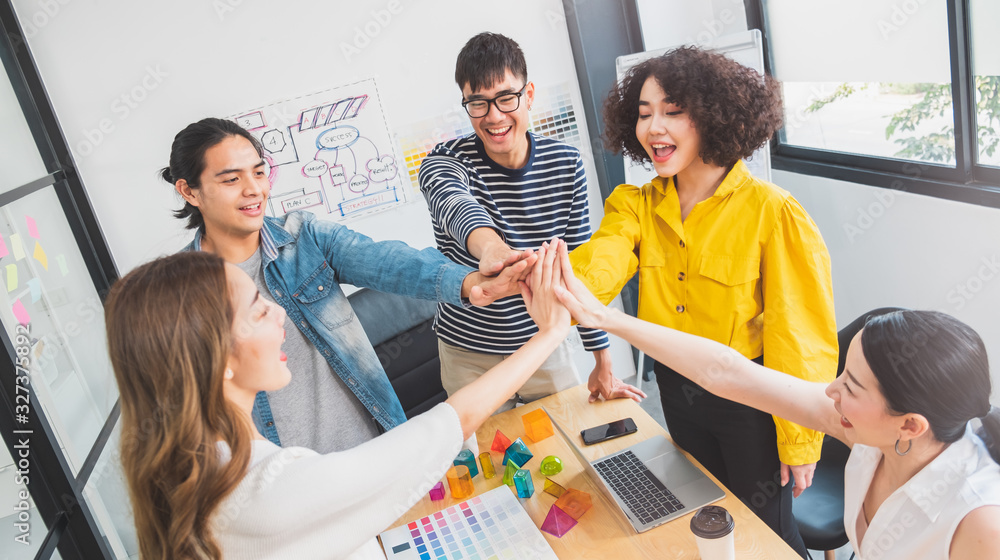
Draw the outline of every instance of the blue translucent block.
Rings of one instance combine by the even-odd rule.
[[[518,438],[508,447],[504,455],[503,465],[507,464],[508,460],[512,460],[522,468],[533,456],[533,455],[521,439],[522,438]]]
[[[529,498],[533,495],[534,489],[530,471],[524,469],[520,469],[514,474],[513,479],[516,492],[519,498]]]
[[[474,454],[469,449],[463,449],[453,461],[453,465],[463,465],[469,468],[470,478],[473,478],[479,474],[479,470],[477,464]]]

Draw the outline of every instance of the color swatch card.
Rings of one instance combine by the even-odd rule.
[[[501,486],[488,492],[381,534],[380,538],[388,560],[503,560],[524,559],[557,560],[555,553],[507,486]]]

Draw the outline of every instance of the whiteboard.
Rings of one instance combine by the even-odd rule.
[[[745,66],[749,67],[764,75],[763,47],[762,35],[758,29],[720,37],[707,43],[687,44],[722,54]],[[771,182],[770,153],[770,142],[755,151],[749,160],[744,160],[751,174],[766,181]],[[674,46],[621,56],[616,59],[617,80],[621,81],[628,70],[642,61],[659,56],[682,45]],[[626,156],[624,163],[626,184],[641,185],[649,182],[655,176],[655,172],[649,164],[636,162]]]
[[[454,80],[455,58],[467,39],[480,32],[491,31],[509,36],[521,45],[537,93],[531,116],[578,135],[587,176],[596,175],[562,0],[510,0],[501,11],[495,5],[462,0],[345,2],[212,0],[172,0],[168,2],[136,2],[129,0],[79,0],[47,3],[50,14],[35,0],[12,1],[91,203],[120,272],[124,273],[140,263],[182,248],[193,236],[171,213],[183,204],[173,189],[157,176],[157,170],[166,165],[173,136],[186,125],[205,117],[239,116],[260,107],[374,77],[393,144],[377,146],[383,155],[391,149],[399,154],[399,180],[408,200],[389,211],[349,218],[348,226],[377,240],[398,239],[418,248],[435,246],[430,217],[422,196],[414,189],[416,161],[435,144],[472,130]],[[598,224],[603,210],[597,180],[591,181],[591,223]],[[297,203],[308,205],[313,189],[306,189]]]

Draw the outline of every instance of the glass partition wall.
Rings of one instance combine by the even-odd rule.
[[[117,454],[118,394],[107,355],[102,298],[117,274],[88,200],[9,1],[0,5],[0,148],[4,163],[0,182],[0,335],[7,357],[0,379],[0,431],[4,444],[0,456],[0,557],[10,559],[87,558],[137,558],[137,549]]]

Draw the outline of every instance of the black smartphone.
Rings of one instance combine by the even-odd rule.
[[[637,427],[632,418],[623,419],[587,429],[581,430],[581,436],[585,445],[590,445],[637,432]]]

